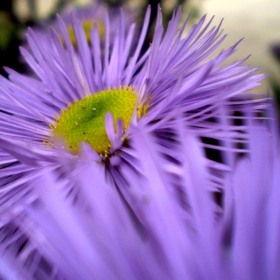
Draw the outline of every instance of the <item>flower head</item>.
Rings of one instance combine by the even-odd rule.
[[[60,14],[61,17],[66,26],[70,40],[74,47],[77,47],[77,43],[74,28],[72,24],[72,18],[75,17],[75,19],[79,21],[83,29],[87,42],[91,45],[91,37],[90,33],[92,29],[96,26],[99,32],[99,37],[102,43],[104,41],[105,31],[105,24],[106,14],[109,14],[110,18],[110,23],[111,27],[109,32],[110,32],[109,37],[112,41],[116,34],[116,30],[115,26],[118,26],[119,18],[119,12],[116,12],[116,9],[112,7],[108,8],[104,1],[98,1],[93,1],[93,3],[81,6],[73,4],[68,5],[64,8]],[[60,36],[61,41],[64,43],[63,38],[59,25],[56,20],[50,20],[42,23],[41,22],[41,26],[36,29],[37,32],[51,39],[50,28],[55,29]],[[125,9],[126,16],[124,19],[124,27],[126,31],[133,22],[136,17],[136,12],[128,7],[124,7]]]
[[[12,278],[14,271],[8,268],[16,265],[23,278],[70,279],[230,279],[244,278],[255,279],[259,274],[265,277],[280,275],[277,266],[278,251],[272,249],[272,243],[264,236],[271,233],[277,214],[273,215],[269,207],[278,207],[273,194],[278,193],[277,184],[279,177],[274,171],[279,167],[279,152],[274,137],[277,132],[266,124],[271,124],[271,107],[264,97],[253,98],[249,91],[259,84],[262,75],[254,75],[255,69],[251,70],[242,64],[245,60],[222,67],[221,63],[234,52],[237,44],[213,57],[209,58],[226,37],[221,35],[220,26],[208,30],[211,21],[204,26],[204,16],[186,37],[182,36],[187,22],[177,31],[181,11],[177,10],[164,33],[159,12],[153,42],[145,54],[140,55],[149,19],[149,9],[136,48],[131,49],[134,31],[134,24],[126,34],[123,14],[121,12],[118,31],[110,47],[110,21],[106,16],[104,50],[100,50],[100,34],[96,25],[90,33],[92,44],[88,44],[81,22],[73,18],[73,28],[78,48],[72,45],[65,23],[58,17],[59,33],[52,31],[52,41],[30,30],[27,36],[31,53],[23,48],[22,53],[37,78],[26,77],[8,69],[10,81],[1,78],[0,101],[1,146],[0,201],[0,250],[3,254],[3,275]],[[259,159],[264,157],[267,164],[262,177],[259,172],[261,167]],[[220,159],[204,156],[210,150],[215,151]],[[270,247],[257,247],[262,240]],[[270,141],[261,149],[257,149],[264,141]],[[257,271],[252,268],[263,260]],[[258,231],[253,240],[245,235],[253,235]],[[273,241],[278,242],[278,235],[274,234]],[[257,204],[249,203],[253,197]],[[264,204],[265,211],[260,210]]]

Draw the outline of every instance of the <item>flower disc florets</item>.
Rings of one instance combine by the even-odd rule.
[[[105,30],[103,23],[99,21],[89,20],[82,20],[81,23],[88,43],[91,43],[90,36],[90,30],[93,29],[95,24],[97,24],[97,26],[100,38],[103,38],[104,36]],[[75,47],[77,46],[76,37],[73,28],[72,24],[70,24],[67,26],[68,34],[73,45]]]
[[[135,108],[137,96],[131,87],[126,87],[118,89],[111,89],[99,92],[89,96],[87,96],[83,99],[75,102],[74,104],[70,104],[69,108],[61,110],[61,114],[58,118],[57,123],[51,126],[53,131],[53,135],[55,139],[61,138],[67,146],[66,148],[73,153],[77,153],[82,142],[86,142],[97,152],[102,155],[108,154],[111,147],[111,143],[106,132],[105,115],[106,117],[107,112],[111,112],[114,120],[114,127],[116,132],[116,123],[118,119],[122,119],[124,128],[123,133],[125,132],[129,124]]]

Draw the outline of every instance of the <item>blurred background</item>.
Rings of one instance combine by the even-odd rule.
[[[280,10],[280,0],[236,0],[232,1],[216,0],[164,0],[160,1],[146,0],[103,0],[102,3],[112,9],[117,9],[122,6],[137,13],[136,20],[140,24],[146,8],[148,4],[152,5],[154,18],[156,13],[156,9],[158,2],[162,7],[164,18],[164,22],[167,23],[171,16],[173,9],[179,5],[183,5],[183,18],[190,12],[192,15],[190,25],[194,24],[202,14],[208,14],[208,19],[215,14],[214,24],[218,24],[224,18],[223,26],[225,33],[229,35],[222,47],[224,48],[229,47],[242,38],[245,38],[239,46],[236,55],[230,58],[226,63],[243,58],[250,54],[252,55],[247,62],[252,66],[260,68],[259,72],[266,73],[269,75],[264,82],[263,86],[258,89],[259,92],[268,91],[271,87],[276,95],[280,97],[280,18],[279,14]],[[55,17],[55,13],[62,13],[71,6],[81,6],[91,4],[93,0],[11,0],[0,2],[0,64],[1,68],[0,73],[6,75],[5,71],[2,70],[2,66],[7,66],[22,72],[26,71],[24,63],[19,58],[18,46],[25,43],[24,36],[27,26],[43,27],[46,22],[51,22]],[[146,38],[148,46],[152,36],[153,21],[151,19],[150,26],[150,35]]]
[[[251,56],[248,61],[251,66],[256,67],[260,67],[260,72],[269,74],[265,80],[263,87],[259,88],[259,91],[267,90],[269,84],[279,83],[280,73],[280,15],[280,0],[236,0],[232,1],[216,0],[204,0],[201,4],[201,9],[202,13],[206,13],[210,16],[215,14],[215,22],[217,23],[224,18],[223,25],[226,34],[229,34],[223,46],[229,46],[237,42],[240,38],[244,38],[238,49],[238,51],[234,57],[231,58],[227,61],[232,61],[233,59],[246,57],[249,53]]]

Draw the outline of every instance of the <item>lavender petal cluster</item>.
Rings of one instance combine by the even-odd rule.
[[[270,98],[250,93],[264,77],[245,64],[246,58],[225,66],[224,61],[235,52],[238,44],[216,53],[225,38],[220,26],[211,27],[212,18],[208,23],[205,16],[185,35],[188,18],[179,30],[180,10],[175,11],[167,29],[163,28],[159,9],[153,40],[150,47],[145,53],[141,53],[151,14],[149,8],[135,45],[135,24],[126,33],[124,12],[120,12],[118,27],[110,25],[109,15],[105,16],[105,38],[102,42],[96,26],[91,30],[91,45],[87,42],[81,23],[73,17],[72,22],[78,48],[72,45],[64,21],[58,16],[59,33],[53,29],[50,37],[29,30],[27,36],[29,47],[21,49],[22,55],[35,74],[30,77],[8,69],[9,79],[0,77],[0,278],[7,279],[220,279],[280,279],[280,237],[280,205],[278,200],[280,193],[280,163],[278,131]],[[137,104],[148,105],[141,118],[134,114],[124,135],[114,134],[110,118],[106,117],[106,128],[113,145],[110,156],[105,158],[97,153],[86,142],[81,145],[79,154],[71,154],[61,146],[47,147],[53,136],[50,126],[62,109],[67,108],[68,104],[105,90],[130,85],[137,93]],[[109,37],[112,27],[117,29],[113,39]]]

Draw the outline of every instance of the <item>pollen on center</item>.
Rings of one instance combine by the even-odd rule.
[[[117,121],[120,117],[123,121],[124,125],[124,134],[131,120],[136,105],[137,95],[135,91],[130,87],[123,87],[119,89],[111,89],[99,92],[89,96],[72,104],[66,109],[61,110],[60,115],[57,119],[57,122],[51,125],[54,139],[62,139],[65,143],[69,151],[75,154],[78,152],[80,144],[83,142],[87,142],[95,151],[102,155],[108,154],[111,146],[111,143],[107,135],[105,125],[105,119],[106,113],[110,111],[113,115],[115,130]]]

